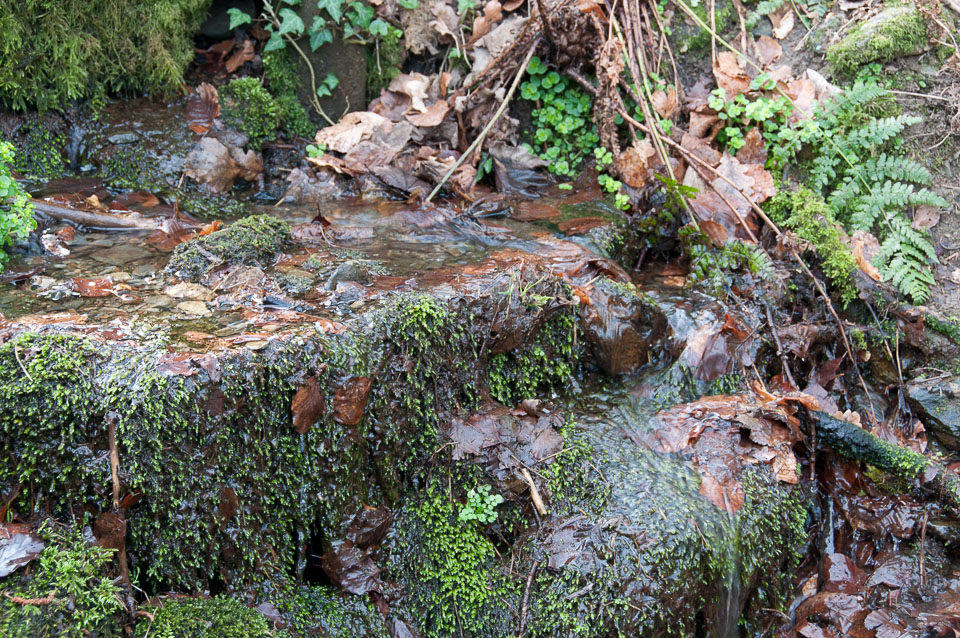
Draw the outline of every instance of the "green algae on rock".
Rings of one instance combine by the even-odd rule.
[[[177,598],[165,600],[152,612],[152,618],[140,620],[136,626],[135,636],[139,638],[153,637],[161,638],[271,638],[284,635],[279,632],[272,632],[265,616],[257,611],[249,608],[237,599],[224,596],[211,598]]]
[[[264,143],[274,139],[279,125],[282,112],[281,107],[264,87],[259,79],[250,77],[234,79],[220,91],[223,120],[247,136],[249,146],[258,151]]]
[[[277,255],[290,240],[290,227],[286,222],[266,215],[256,215],[243,218],[224,229],[185,242],[177,246],[166,267],[167,272],[185,280],[198,278],[209,270],[224,263],[266,267],[272,265]]]

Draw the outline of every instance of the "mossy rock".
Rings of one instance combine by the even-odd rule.
[[[840,75],[851,76],[863,65],[873,62],[889,62],[906,55],[914,55],[922,52],[928,42],[928,32],[923,16],[913,3],[886,7],[881,13],[858,25],[844,36],[842,40],[827,49],[826,58],[832,69]]]
[[[211,598],[193,599],[189,598],[169,599],[160,603],[156,609],[146,613],[152,613],[153,618],[143,618],[137,623],[135,636],[139,638],[153,637],[158,638],[270,638],[286,635],[277,631],[271,631],[267,618],[257,611],[249,608],[237,599],[224,596]]]
[[[290,228],[286,222],[266,215],[258,215],[242,218],[225,229],[181,243],[177,246],[166,267],[166,271],[182,279],[196,279],[211,269],[224,263],[266,267],[271,266],[290,238]]]
[[[41,119],[29,119],[18,127],[13,137],[17,147],[16,162],[12,168],[28,177],[44,179],[49,179],[61,176],[65,169],[66,138],[62,133],[52,130]]]
[[[298,585],[287,582],[271,582],[266,586],[271,591],[263,596],[276,608],[283,630],[295,636],[316,636],[324,638],[388,638],[391,634],[384,618],[368,596],[359,596],[342,592],[332,587],[309,585]]]
[[[251,148],[258,150],[267,142],[276,138],[276,130],[280,127],[283,110],[257,78],[248,77],[234,79],[220,91],[223,120],[245,135]]]
[[[38,109],[62,109],[73,101],[89,99],[102,102],[108,94],[116,92],[146,92],[169,91],[181,83],[183,72],[193,58],[193,35],[203,20],[211,0],[139,0],[132,2],[117,0],[97,0],[86,2],[53,2],[49,0],[28,0],[7,4],[0,18],[0,30],[4,35],[0,47],[0,105],[17,110]]]

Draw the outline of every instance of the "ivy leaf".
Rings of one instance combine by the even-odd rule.
[[[325,28],[325,29],[310,32],[310,46],[312,51],[315,51],[324,44],[329,43],[333,41],[333,35],[330,29]]]
[[[244,24],[248,24],[252,22],[252,17],[246,13],[237,8],[230,8],[227,12],[230,18],[229,28],[232,30]]]
[[[389,30],[389,26],[386,22],[381,19],[376,19],[370,23],[368,30],[372,35],[384,37],[388,34]]]
[[[300,0],[283,0],[281,1],[292,6],[296,6],[300,4]]]
[[[339,80],[336,75],[329,73],[322,81],[321,85],[317,87],[317,95],[320,97],[332,96],[332,92],[339,84]]]
[[[318,0],[317,7],[322,10],[326,10],[335,23],[339,24],[342,18],[342,14],[343,0]]]
[[[282,36],[278,32],[272,34],[263,49],[264,52],[283,49],[285,47],[285,43]]]
[[[373,7],[359,2],[351,2],[349,6],[354,15],[352,22],[354,23],[354,28],[364,29],[368,29],[375,15],[375,11]]]
[[[418,6],[418,0],[398,0],[398,4],[402,7],[409,10],[415,10]]]
[[[279,10],[279,16],[283,19],[277,33],[281,35],[292,33],[299,35],[303,33],[305,29],[304,22],[294,10],[287,8]]]

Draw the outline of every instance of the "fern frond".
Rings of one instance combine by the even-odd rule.
[[[874,187],[871,192],[866,193],[856,204],[851,220],[854,229],[870,231],[878,219],[884,219],[886,211],[905,207],[914,193],[914,186],[900,182],[886,181],[879,187]]]
[[[910,196],[909,203],[914,206],[927,205],[942,208],[947,208],[949,205],[947,201],[935,193],[925,188],[923,188],[916,191]]]
[[[902,115],[874,119],[864,126],[849,132],[844,136],[844,144],[854,149],[860,148],[865,149],[871,147],[879,147],[893,139],[902,132],[904,128],[921,122],[922,118],[915,116],[902,114]]]
[[[875,158],[868,158],[859,168],[859,173],[869,182],[882,182],[886,180],[890,180],[928,185],[932,182],[932,177],[929,171],[917,161],[901,156],[897,156],[884,153]]]
[[[841,120],[847,120],[852,116],[859,115],[869,103],[885,98],[890,95],[888,91],[880,86],[874,81],[859,81],[825,104],[818,114],[831,128],[835,128],[841,124]]]
[[[852,177],[847,177],[842,184],[833,190],[827,201],[837,217],[843,217],[842,212],[853,208],[862,191],[861,185],[861,181]]]

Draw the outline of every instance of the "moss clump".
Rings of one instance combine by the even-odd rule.
[[[121,617],[123,610],[119,589],[105,573],[114,551],[94,546],[88,546],[79,527],[61,529],[42,525],[40,532],[47,544],[39,556],[31,576],[15,573],[0,583],[0,635],[10,638],[84,638],[91,635],[106,638],[120,635]],[[7,596],[16,596],[29,599],[43,598],[52,599],[50,603],[41,605],[20,604],[13,601]]]
[[[574,311],[564,310],[547,320],[532,342],[512,351],[493,355],[489,361],[488,381],[491,397],[509,406],[521,399],[536,397],[538,392],[563,386],[573,374],[579,355],[576,338],[577,318]]]
[[[841,75],[852,76],[860,66],[873,62],[888,62],[904,55],[915,54],[922,50],[928,40],[927,28],[922,15],[913,5],[890,6],[873,18],[859,25],[848,33],[841,41],[829,47],[826,54],[827,60],[834,71]]]
[[[510,583],[494,569],[494,546],[477,524],[458,520],[459,508],[452,503],[444,483],[435,479],[430,484],[421,503],[400,511],[394,524],[398,531],[397,549],[400,553],[396,564],[401,582],[409,584],[405,604],[412,616],[418,619],[420,632],[431,638],[462,635],[487,636],[508,635],[508,616],[505,612],[505,597],[517,594],[517,582]]]
[[[946,337],[956,345],[960,345],[960,320],[956,317],[948,317],[943,321],[929,314],[925,315],[925,323],[930,329],[941,334]]]
[[[676,37],[674,38],[677,48],[680,52],[693,51],[702,51],[710,45],[710,32],[695,24],[687,24],[683,21],[676,21],[672,28]],[[717,34],[722,34],[731,23],[732,19],[736,14],[731,0],[718,0],[715,7],[715,22]],[[703,1],[698,3],[689,3],[695,15],[707,25],[711,25],[711,18],[708,13],[708,3]]]
[[[291,138],[297,137],[312,138],[317,128],[311,121],[306,110],[297,97],[297,93],[301,84],[297,68],[289,53],[284,49],[266,52],[263,56],[264,77],[267,83],[267,87],[276,100],[286,137]]]
[[[162,184],[158,177],[160,170],[155,158],[151,157],[143,147],[138,144],[117,146],[101,161],[100,174],[108,186],[114,189],[155,191],[161,188]]]
[[[258,151],[265,142],[275,139],[281,116],[281,108],[258,79],[248,78],[236,78],[220,90],[223,120],[247,136],[249,146]]]
[[[296,636],[322,636],[326,638],[387,638],[390,634],[386,628],[384,619],[369,598],[346,594],[330,587],[281,584],[274,595],[268,596],[278,609],[290,632]]]
[[[377,46],[368,48],[367,60],[366,89],[368,100],[376,99],[393,79],[401,74],[401,66],[405,58],[405,51],[400,41],[402,34],[391,28],[388,33],[378,39]]]
[[[278,253],[284,248],[290,237],[290,228],[286,222],[266,215],[258,215],[242,218],[227,228],[183,243],[177,246],[167,265],[167,271],[183,279],[193,279],[199,277],[210,269],[224,263],[251,265],[266,267],[272,265]]]
[[[216,219],[220,220],[234,218],[241,216],[245,209],[244,205],[236,199],[226,194],[209,193],[192,186],[180,192],[177,196],[177,202],[180,210],[204,219]]]
[[[66,335],[41,336],[25,332],[0,347],[0,486],[23,485],[18,503],[43,502],[55,513],[62,514],[68,511],[67,497],[71,498],[74,505],[83,505],[86,497],[96,502],[97,489],[109,482],[109,467],[106,460],[100,458],[91,441],[102,440],[104,431],[98,423],[89,426],[96,409],[91,399],[95,385],[88,371],[97,356],[97,349],[89,339]]]
[[[85,2],[59,2],[52,0],[25,0],[5,3],[0,22],[0,105],[17,110],[63,108],[73,101],[86,99],[103,100],[111,91],[152,92],[171,89],[182,81],[182,73],[193,58],[193,35],[203,20],[211,0],[92,0]]]
[[[61,134],[52,132],[39,121],[32,120],[19,127],[16,136],[18,140],[16,159],[13,168],[27,176],[36,178],[47,179],[62,175],[65,169],[64,153],[66,146],[66,138]]]
[[[857,298],[857,289],[853,276],[857,269],[856,261],[849,248],[842,240],[842,230],[823,198],[806,187],[802,186],[793,191],[781,190],[766,206],[767,212],[774,221],[785,227],[795,231],[800,238],[810,243],[819,258],[824,273],[836,288],[844,305]]]
[[[154,613],[153,620],[144,619],[137,623],[135,635],[139,638],[153,637],[158,638],[268,638],[282,634],[271,631],[266,618],[260,613],[247,607],[234,598],[220,596],[215,598],[199,599],[174,599],[165,601]]]

